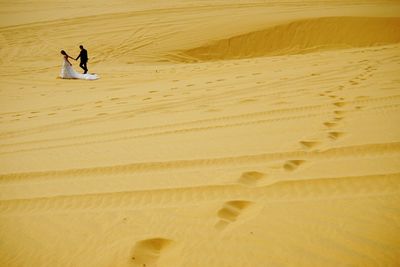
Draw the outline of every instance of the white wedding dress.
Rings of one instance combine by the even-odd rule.
[[[60,77],[64,79],[77,79],[94,80],[99,79],[99,76],[96,74],[81,74],[75,71],[73,68],[63,56],[63,61],[61,70]]]

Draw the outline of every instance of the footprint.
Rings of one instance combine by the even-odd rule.
[[[343,136],[345,133],[341,132],[329,132],[328,135],[329,138],[333,140],[336,140]]]
[[[158,266],[158,262],[169,255],[173,251],[174,243],[176,243],[172,240],[164,238],[151,238],[153,239],[148,239],[137,242],[133,248],[131,254],[131,262],[133,262],[133,266],[142,267],[149,267]]]
[[[265,173],[254,171],[251,171],[247,172],[243,172],[238,181],[240,184],[248,186],[254,186],[267,175],[263,174]]]
[[[248,103],[251,103],[257,101],[257,99],[254,99],[250,98],[248,99],[244,99],[238,102],[242,104]]]
[[[359,83],[353,80],[351,80],[348,82],[352,85],[356,85]]]
[[[186,87],[191,87],[195,85],[196,84],[190,84],[186,85]]]
[[[153,98],[149,97],[148,98],[144,98],[143,101],[151,100]]]
[[[279,102],[274,102],[273,105],[278,105],[289,104],[289,102],[285,101],[277,101]]]
[[[304,147],[308,149],[310,149],[318,145],[319,144],[321,143],[317,141],[300,141],[299,143]]]
[[[207,112],[217,112],[222,111],[220,109],[212,108],[213,109],[208,109]]]
[[[337,102],[333,103],[333,104],[338,107],[342,107],[346,105],[348,103],[344,102]]]
[[[344,111],[336,110],[335,109],[334,114],[338,115],[342,115],[346,112]]]
[[[329,128],[333,128],[333,127],[337,126],[337,123],[331,122],[324,122],[323,125]]]
[[[252,202],[243,200],[233,200],[235,201],[231,201],[224,203],[223,207],[217,212],[217,215],[219,219],[215,226],[216,229],[221,230],[225,229],[228,226],[232,223],[236,221],[243,211],[253,204]]]
[[[151,90],[153,91],[149,91],[149,93],[157,93],[159,91]]]
[[[336,117],[335,116],[334,121],[340,121],[344,119],[343,117]]]
[[[303,160],[289,160],[284,163],[283,168],[287,171],[293,171],[297,169],[298,167],[304,163],[306,162]]]

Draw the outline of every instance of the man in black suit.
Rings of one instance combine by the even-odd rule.
[[[81,51],[79,55],[76,59],[77,61],[79,57],[80,59],[80,64],[79,66],[84,70],[84,74],[86,74],[88,70],[87,68],[88,54],[86,49],[81,45],[80,46]]]

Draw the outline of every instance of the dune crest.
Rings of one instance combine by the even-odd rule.
[[[258,57],[265,56],[291,54],[301,54],[321,50],[342,48],[363,47],[367,47],[376,45],[391,44],[400,42],[400,18],[358,17],[322,17],[299,20],[266,28],[265,30],[251,32],[226,39],[217,40],[209,44],[194,48],[178,53],[176,59],[184,62],[191,61],[207,61]]]

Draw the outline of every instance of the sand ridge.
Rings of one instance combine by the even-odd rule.
[[[116,1],[73,1],[68,3],[41,1],[1,2],[4,14],[0,20],[0,215],[0,266],[85,266],[188,267],[301,266],[397,266],[400,261],[398,222],[400,218],[400,130],[398,122],[400,105],[399,79],[400,61],[400,5],[395,1],[201,1]],[[89,70],[102,75],[99,81],[62,80],[57,78],[61,65],[60,48],[75,56],[81,43],[89,50]]]
[[[365,47],[379,45],[396,43],[400,43],[400,19],[396,18],[354,17],[324,17],[295,21],[285,24],[275,26],[265,30],[252,32],[217,41],[209,45],[191,49],[183,52],[182,56],[182,61],[190,61],[190,59],[195,61],[232,59],[241,58],[247,58],[276,55],[298,54],[333,48]],[[320,34],[323,32],[329,32],[329,34]]]

